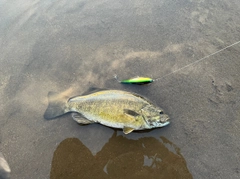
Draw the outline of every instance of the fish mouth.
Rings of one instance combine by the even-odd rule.
[[[161,119],[160,120],[161,123],[169,122],[170,119],[167,115],[165,116]]]
[[[161,127],[162,127],[166,126],[170,124],[170,121],[166,121],[162,123],[161,122]]]
[[[170,120],[169,122],[170,118],[168,117],[163,120],[161,120],[161,127],[162,127],[166,126],[170,124]]]

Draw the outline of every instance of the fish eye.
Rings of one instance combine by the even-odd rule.
[[[159,114],[163,114],[163,111],[160,111]]]

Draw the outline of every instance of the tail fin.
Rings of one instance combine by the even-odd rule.
[[[44,118],[47,119],[52,119],[62,115],[70,111],[67,110],[67,102],[69,98],[60,94],[60,93],[53,92],[49,92],[48,95],[48,99],[49,103],[48,107],[45,112],[44,114]]]

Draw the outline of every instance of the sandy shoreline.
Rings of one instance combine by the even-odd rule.
[[[14,5],[4,1],[0,8],[1,16],[0,41],[2,45],[0,51],[0,93],[1,97],[0,108],[0,150],[6,158],[11,168],[11,178],[49,178],[57,150],[69,139],[75,138],[76,146],[85,150],[89,157],[95,158],[94,164],[103,168],[108,161],[102,163],[96,156],[106,157],[110,151],[113,157],[107,159],[114,164],[111,172],[124,166],[122,162],[126,162],[126,158],[135,155],[133,150],[137,150],[139,154],[132,158],[136,161],[132,175],[134,177],[145,176],[144,171],[140,172],[138,165],[151,160],[144,159],[144,150],[140,147],[123,152],[124,147],[119,146],[119,150],[112,152],[115,142],[131,146],[131,142],[140,146],[140,141],[147,143],[147,139],[155,141],[154,146],[163,146],[158,149],[166,150],[165,154],[171,157],[182,156],[179,168],[183,168],[175,176],[186,176],[190,178],[226,178],[237,179],[240,175],[240,145],[239,141],[240,133],[240,44],[236,45],[185,69],[149,85],[142,86],[122,85],[116,82],[112,75],[116,74],[123,79],[138,76],[145,76],[156,78],[163,76],[240,40],[240,12],[240,4],[237,0],[230,2],[225,0],[208,2],[174,1],[141,1],[74,1],[70,4],[65,1],[34,4],[29,3],[22,7],[17,0]],[[63,92],[69,96],[79,95],[92,86],[102,88],[118,89],[135,92],[146,97],[162,108],[171,118],[171,124],[161,129],[132,134],[125,136],[119,130],[115,138],[113,129],[98,125],[79,126],[67,115],[55,120],[45,121],[43,115],[47,105],[47,95],[49,91]],[[150,152],[149,158],[162,152],[151,147],[146,152]],[[172,163],[164,166],[161,172],[175,170]],[[85,158],[86,165],[91,166]]]

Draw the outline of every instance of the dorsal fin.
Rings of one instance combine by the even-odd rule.
[[[146,101],[150,104],[153,104],[150,100],[145,97],[133,92],[130,92],[131,94],[137,97],[141,98]]]
[[[91,87],[81,95],[88,95],[96,92],[108,90],[110,89],[104,88]]]
[[[108,89],[94,87],[90,87],[89,89],[80,95],[72,96],[73,97],[69,98],[69,101],[75,98],[82,96],[90,95],[91,94],[101,91],[110,90]]]

